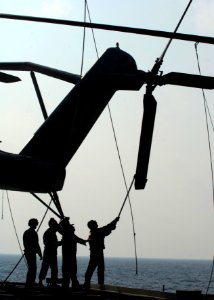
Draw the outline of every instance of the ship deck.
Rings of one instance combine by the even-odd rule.
[[[2,284],[0,287],[0,300],[13,300],[30,299],[41,300],[54,299],[59,298],[60,300],[69,299],[74,299],[72,300],[81,299],[98,299],[107,300],[128,299],[132,299],[163,300],[167,299],[172,300],[174,299],[179,300],[200,300],[204,299],[209,300],[214,300],[214,295],[204,295],[199,291],[176,291],[176,293],[158,292],[160,291],[147,290],[107,285],[102,289],[97,285],[93,284],[90,289],[91,290],[86,291],[82,289],[78,291],[74,291],[70,288],[64,291],[61,287],[55,288],[45,287],[41,289],[39,286],[29,290],[25,289],[24,283],[18,283],[12,282],[10,283]]]

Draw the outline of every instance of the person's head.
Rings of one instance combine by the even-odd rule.
[[[50,218],[49,222],[48,223],[49,227],[53,229],[56,229],[58,227],[58,223],[57,222],[54,218]]]
[[[33,218],[29,220],[28,223],[29,227],[35,229],[38,225],[38,220],[34,218]]]
[[[96,221],[94,220],[90,220],[87,224],[88,228],[91,230],[97,229],[98,227],[98,225]]]
[[[69,222],[70,218],[68,217],[66,217],[60,221],[60,226],[64,228],[65,227],[71,226],[70,225],[70,220]]]

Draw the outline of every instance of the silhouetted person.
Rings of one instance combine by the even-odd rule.
[[[65,288],[69,288],[70,280],[72,283],[72,288],[75,289],[79,289],[80,286],[77,277],[77,260],[76,256],[77,252],[77,243],[79,243],[83,245],[86,245],[86,240],[82,239],[75,235],[75,229],[73,225],[69,223],[69,218],[66,218],[60,222],[60,224],[62,228],[61,235],[62,233],[62,272],[63,276],[62,287]]]
[[[28,269],[26,279],[26,285],[25,283],[26,288],[31,288],[34,286],[36,277],[37,267],[36,254],[40,255],[40,259],[42,259],[42,255],[37,232],[35,230],[38,225],[38,220],[34,218],[33,218],[28,221],[29,228],[24,232],[23,237],[24,251],[26,259],[28,265]]]
[[[51,284],[53,287],[57,285],[58,271],[57,250],[58,246],[62,243],[58,241],[56,233],[58,230],[59,226],[57,222],[54,218],[51,218],[48,223],[49,227],[44,233],[43,236],[44,250],[43,255],[43,259],[41,269],[39,275],[39,283],[40,287],[43,287],[43,282],[42,282],[46,277],[49,268],[50,266],[51,272]]]
[[[107,225],[103,227],[99,228],[97,222],[94,220],[89,221],[88,224],[87,224],[90,230],[90,234],[88,240],[90,248],[90,258],[88,266],[85,275],[85,281],[84,285],[85,289],[90,288],[90,284],[91,278],[97,266],[98,284],[103,285],[104,283],[104,275],[105,267],[104,258],[104,254],[103,250],[105,249],[104,241],[105,237],[109,235],[112,231],[112,230],[116,229],[116,225],[119,220],[119,216],[117,218]]]

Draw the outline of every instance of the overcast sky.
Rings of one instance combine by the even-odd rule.
[[[213,208],[212,185],[207,134],[202,93],[200,89],[171,86],[166,86],[155,88],[154,94],[157,101],[157,112],[146,189],[140,190],[132,189],[130,195],[134,218],[138,257],[147,258],[186,258],[213,259]],[[100,226],[106,225],[118,215],[126,193],[107,108],[96,123],[68,166],[64,189],[58,193],[65,214],[75,225],[77,235],[86,239],[88,235],[87,221],[94,218]],[[80,74],[82,53],[83,29],[65,26],[0,19],[1,37],[1,62],[28,61]],[[7,72],[21,77],[22,81],[11,85],[1,84],[0,117],[0,130],[1,150],[17,153],[21,150],[42,123],[43,119],[29,73],[19,72]],[[170,0],[110,0],[106,1],[88,0],[92,22],[168,31],[174,30],[189,1],[185,0],[174,1]],[[142,101],[145,90],[144,85],[141,90],[136,92],[122,91],[116,93],[110,102],[111,111],[128,186],[135,173],[143,109]],[[156,60],[162,53],[168,40],[163,38],[99,30],[94,30],[99,56],[103,54],[107,48],[115,46],[118,41],[121,49],[131,54],[136,61],[139,70],[150,71]],[[8,0],[1,2],[1,13],[16,14],[84,21],[84,0]],[[210,0],[194,0],[191,5],[178,31],[182,33],[210,36],[214,36],[214,2]],[[46,208],[28,193],[8,191],[11,209],[20,243],[29,218],[36,217],[40,222],[45,212]],[[129,205],[126,203],[116,230],[106,240],[105,256],[124,257],[134,257],[133,231]],[[165,57],[161,69],[164,74],[173,71],[198,74],[194,42],[173,41]],[[61,101],[74,85],[38,74],[37,79],[49,114]],[[2,219],[0,229],[0,253],[20,253],[5,192],[1,192]],[[198,51],[203,75],[214,76],[213,45],[199,44]],[[87,72],[97,60],[92,34],[89,28],[86,33],[84,64],[83,73]],[[212,117],[214,106],[214,91],[205,91]],[[39,232],[40,242],[42,247],[42,236],[50,217],[56,217],[49,212]],[[78,245],[78,255],[89,256],[88,246]],[[41,198],[49,204],[49,196],[40,194]],[[211,149],[213,145],[213,134],[211,130]]]

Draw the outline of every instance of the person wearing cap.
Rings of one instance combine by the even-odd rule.
[[[38,225],[38,220],[34,218],[33,218],[28,221],[29,230],[28,228],[25,232],[24,231],[23,238],[24,252],[28,267],[25,286],[27,288],[31,288],[34,286],[36,277],[37,268],[37,264],[36,255],[38,254],[41,260],[42,258],[42,254],[40,246],[37,232],[35,230]]]
[[[104,256],[104,251],[105,247],[104,242],[105,237],[109,235],[112,231],[112,230],[116,229],[116,225],[119,220],[119,216],[110,223],[105,226],[98,228],[98,224],[95,220],[91,220],[87,223],[88,227],[90,230],[90,234],[88,240],[90,248],[90,257],[87,269],[85,273],[85,281],[84,286],[85,290],[90,288],[90,284],[91,278],[96,268],[97,268],[98,282],[98,283],[102,288],[104,284],[104,273],[105,269]]]
[[[86,245],[86,240],[82,239],[76,235],[75,234],[75,229],[74,224],[70,224],[69,218],[67,217],[60,222],[61,227],[62,241],[62,276],[63,274],[62,287],[65,288],[69,288],[70,282],[71,281],[73,290],[77,290],[81,287],[77,278],[77,260],[76,256],[77,252],[77,243],[84,245]]]
[[[46,277],[49,267],[51,270],[51,286],[56,288],[57,284],[58,272],[57,250],[57,249],[60,244],[61,246],[61,242],[59,241],[58,240],[56,232],[58,231],[59,227],[59,226],[57,222],[54,218],[50,218],[49,223],[48,221],[49,228],[44,232],[43,237],[44,248],[43,255],[43,259],[40,272],[39,275],[39,283],[40,287],[43,287],[43,281]]]

